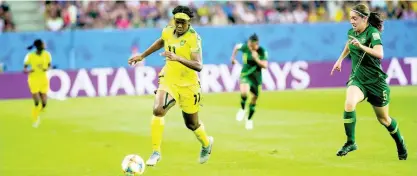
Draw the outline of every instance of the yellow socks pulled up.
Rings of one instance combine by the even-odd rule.
[[[33,106],[32,109],[32,118],[33,122],[37,121],[39,117],[41,107],[40,109],[40,106]]]
[[[152,117],[151,128],[151,133],[152,147],[153,151],[155,151],[160,152],[161,150],[162,137],[164,128],[164,117],[158,117],[154,116]]]
[[[200,127],[195,130],[194,133],[199,141],[200,141],[203,146],[204,147],[208,147],[209,145],[209,139],[205,131],[203,124],[201,124]]]

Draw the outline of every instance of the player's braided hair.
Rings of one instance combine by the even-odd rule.
[[[172,12],[173,16],[174,15],[178,13],[183,13],[187,14],[190,18],[193,18],[194,17],[194,13],[193,12],[189,7],[185,6],[178,6],[174,8]]]
[[[369,7],[363,4],[359,4],[352,8],[352,10],[356,12],[362,17],[368,17],[368,23],[379,30],[381,33],[383,29],[383,20],[380,14],[376,12],[371,12],[369,9]]]

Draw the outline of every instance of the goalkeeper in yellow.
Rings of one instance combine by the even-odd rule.
[[[49,89],[49,80],[47,76],[47,72],[51,66],[51,56],[49,52],[45,50],[45,46],[41,39],[36,39],[32,45],[26,49],[31,50],[35,47],[37,51],[31,51],[25,56],[24,63],[24,72],[28,74],[28,85],[34,101],[34,106],[32,110],[33,127],[37,128],[40,123],[40,118],[39,116],[41,111],[46,107],[47,101],[47,92]],[[40,99],[42,103],[39,104]]]
[[[149,166],[154,166],[161,158],[161,144],[164,125],[164,117],[171,107],[178,103],[181,108],[186,127],[194,133],[202,145],[199,162],[202,164],[208,160],[211,153],[213,142],[213,137],[207,135],[203,125],[198,118],[198,114],[200,106],[201,94],[201,88],[199,82],[198,72],[202,71],[202,61],[201,40],[198,34],[190,25],[190,20],[193,16],[193,12],[188,7],[182,6],[178,6],[173,10],[174,20],[174,26],[168,26],[163,29],[161,37],[154,42],[149,48],[140,55],[129,58],[129,64],[131,65],[141,61],[147,56],[164,47],[165,51],[160,55],[166,58],[166,63],[159,75],[159,86],[155,98],[153,109],[153,116],[151,126],[151,133],[153,153],[145,163]]]

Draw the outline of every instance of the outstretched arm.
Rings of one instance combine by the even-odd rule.
[[[345,46],[342,52],[337,61],[340,62],[341,62],[347,57],[350,52],[349,48],[348,47],[349,42],[348,41],[345,45]]]
[[[200,52],[195,52],[191,53],[191,59],[189,60],[181,57],[169,51],[166,51],[160,54],[168,59],[167,60],[173,61],[177,61],[189,68],[199,72],[202,70],[203,66]]]
[[[148,48],[141,54],[133,57],[129,59],[128,63],[131,65],[141,61],[146,57],[158,50],[162,48],[164,45],[164,40],[161,38],[159,38]]]
[[[243,44],[239,43],[238,45],[237,43],[233,49],[232,56],[231,55],[231,60],[232,64],[238,63],[237,62],[236,57],[237,51],[241,48]]]
[[[336,62],[333,67],[331,71],[330,75],[333,75],[334,71],[336,70],[340,72],[341,70],[342,62],[347,56],[350,52],[349,47],[348,49],[349,42],[349,40],[345,45],[345,46],[341,54]]]
[[[147,49],[140,55],[144,58],[148,56],[156,51],[160,49],[164,46],[164,40],[161,38],[158,39]]]

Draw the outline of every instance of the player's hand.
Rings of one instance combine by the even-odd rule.
[[[134,65],[139,62],[143,60],[145,58],[141,55],[137,55],[135,56],[134,56],[130,58],[129,57],[128,64],[130,65]]]
[[[24,69],[24,71],[23,72],[27,74],[33,72],[33,70]]]
[[[254,59],[258,59],[259,57],[259,55],[257,51],[256,50],[252,50],[251,52],[252,56]]]
[[[362,48],[362,46],[360,45],[362,45],[359,41],[359,40],[352,36],[349,36],[351,39],[350,43],[357,47]]]
[[[163,52],[159,55],[166,57],[166,60],[172,61],[176,61],[178,60],[178,56],[172,52],[168,51],[165,51]]]
[[[333,75],[333,72],[336,70],[340,72],[341,72],[342,62],[338,61],[334,64],[334,65],[331,71],[330,75]]]

